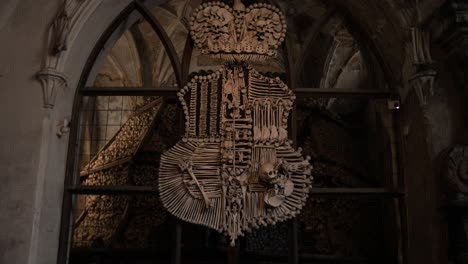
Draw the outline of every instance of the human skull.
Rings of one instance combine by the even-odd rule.
[[[244,4],[239,0],[235,0],[233,7],[233,13],[236,18],[240,18],[244,16],[246,8]]]
[[[210,31],[212,34],[214,39],[216,40],[224,38],[227,33],[228,35],[228,30],[226,25],[224,22],[220,21],[213,21],[212,25],[211,23]]]
[[[271,163],[265,163],[263,164],[262,164],[259,170],[259,175],[261,180],[265,182],[269,183],[276,179],[278,174],[277,168],[276,168],[275,164]]]

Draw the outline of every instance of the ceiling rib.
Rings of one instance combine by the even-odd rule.
[[[145,6],[139,1],[135,1],[135,8],[151,26],[156,33],[159,37],[164,47],[171,62],[176,78],[177,83],[181,88],[183,85],[183,79],[180,61],[175,48],[172,42],[167,33],[164,29],[160,23],[154,16],[149,9]]]
[[[326,25],[332,16],[336,13],[336,9],[334,7],[327,10],[314,24],[308,35],[304,42],[304,46],[297,57],[297,60],[293,67],[292,72],[293,77],[291,81],[295,85],[298,78],[302,71],[307,53],[310,49],[311,45],[313,44],[317,37],[322,27]]]

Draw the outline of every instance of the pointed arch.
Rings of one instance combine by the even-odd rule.
[[[136,9],[151,26],[156,33],[159,37],[168,55],[175,74],[177,83],[178,83],[179,87],[183,87],[183,79],[180,61],[175,48],[172,42],[167,33],[164,29],[160,23],[152,14],[147,7],[143,5],[140,1],[135,1],[134,4]]]
[[[121,27],[129,27],[128,19],[134,19],[133,15],[141,15],[150,25],[161,41],[169,58],[176,77],[177,84],[183,87],[183,78],[181,70],[182,67],[175,48],[167,33],[158,20],[141,1],[133,0],[126,5],[112,20],[107,27],[98,38],[90,52],[85,62],[77,83],[74,98],[73,109],[79,109],[81,104],[80,96],[82,91],[86,90],[86,85],[100,56],[106,55],[108,51],[109,42],[114,40],[113,37],[118,37],[115,35]],[[67,242],[70,238],[69,224],[71,220],[72,195],[69,190],[65,189],[63,196],[63,200],[61,216],[61,225],[59,233],[59,241],[57,259],[57,263],[66,263],[68,256],[69,247]],[[79,111],[72,111],[70,139],[68,146],[66,169],[64,184],[65,188],[73,185],[75,165],[73,160],[77,150],[74,145],[79,132],[78,129],[72,129],[78,127]],[[58,60],[62,61],[62,66],[65,66],[67,62],[71,60],[68,56],[71,51],[65,51]],[[87,17],[82,23],[88,22],[91,18]],[[164,1],[156,1],[156,5],[160,4]],[[95,14],[90,16],[97,16]]]

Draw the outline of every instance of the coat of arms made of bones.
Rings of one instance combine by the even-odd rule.
[[[184,137],[161,157],[159,180],[160,197],[164,206],[175,216],[185,221],[209,227],[228,235],[233,246],[238,237],[252,229],[290,219],[297,215],[305,204],[312,184],[310,158],[303,158],[301,151],[293,148],[287,132],[288,115],[293,107],[295,95],[279,78],[268,78],[254,70],[246,61],[263,60],[276,55],[276,50],[285,38],[286,28],[285,19],[278,8],[265,4],[254,4],[247,8],[237,0],[232,8],[221,2],[206,3],[196,9],[190,23],[192,39],[202,52],[226,60],[226,65],[212,74],[195,76],[178,94],[186,119]]]

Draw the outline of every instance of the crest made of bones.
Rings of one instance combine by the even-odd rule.
[[[229,61],[263,60],[275,56],[278,48],[285,39],[286,29],[286,23],[285,18],[278,8],[268,4],[262,3],[257,3],[247,7],[239,0],[234,0],[233,8],[221,2],[215,2],[205,3],[195,10],[190,22],[191,30],[191,35],[197,47],[201,49],[203,54],[210,54]]]

